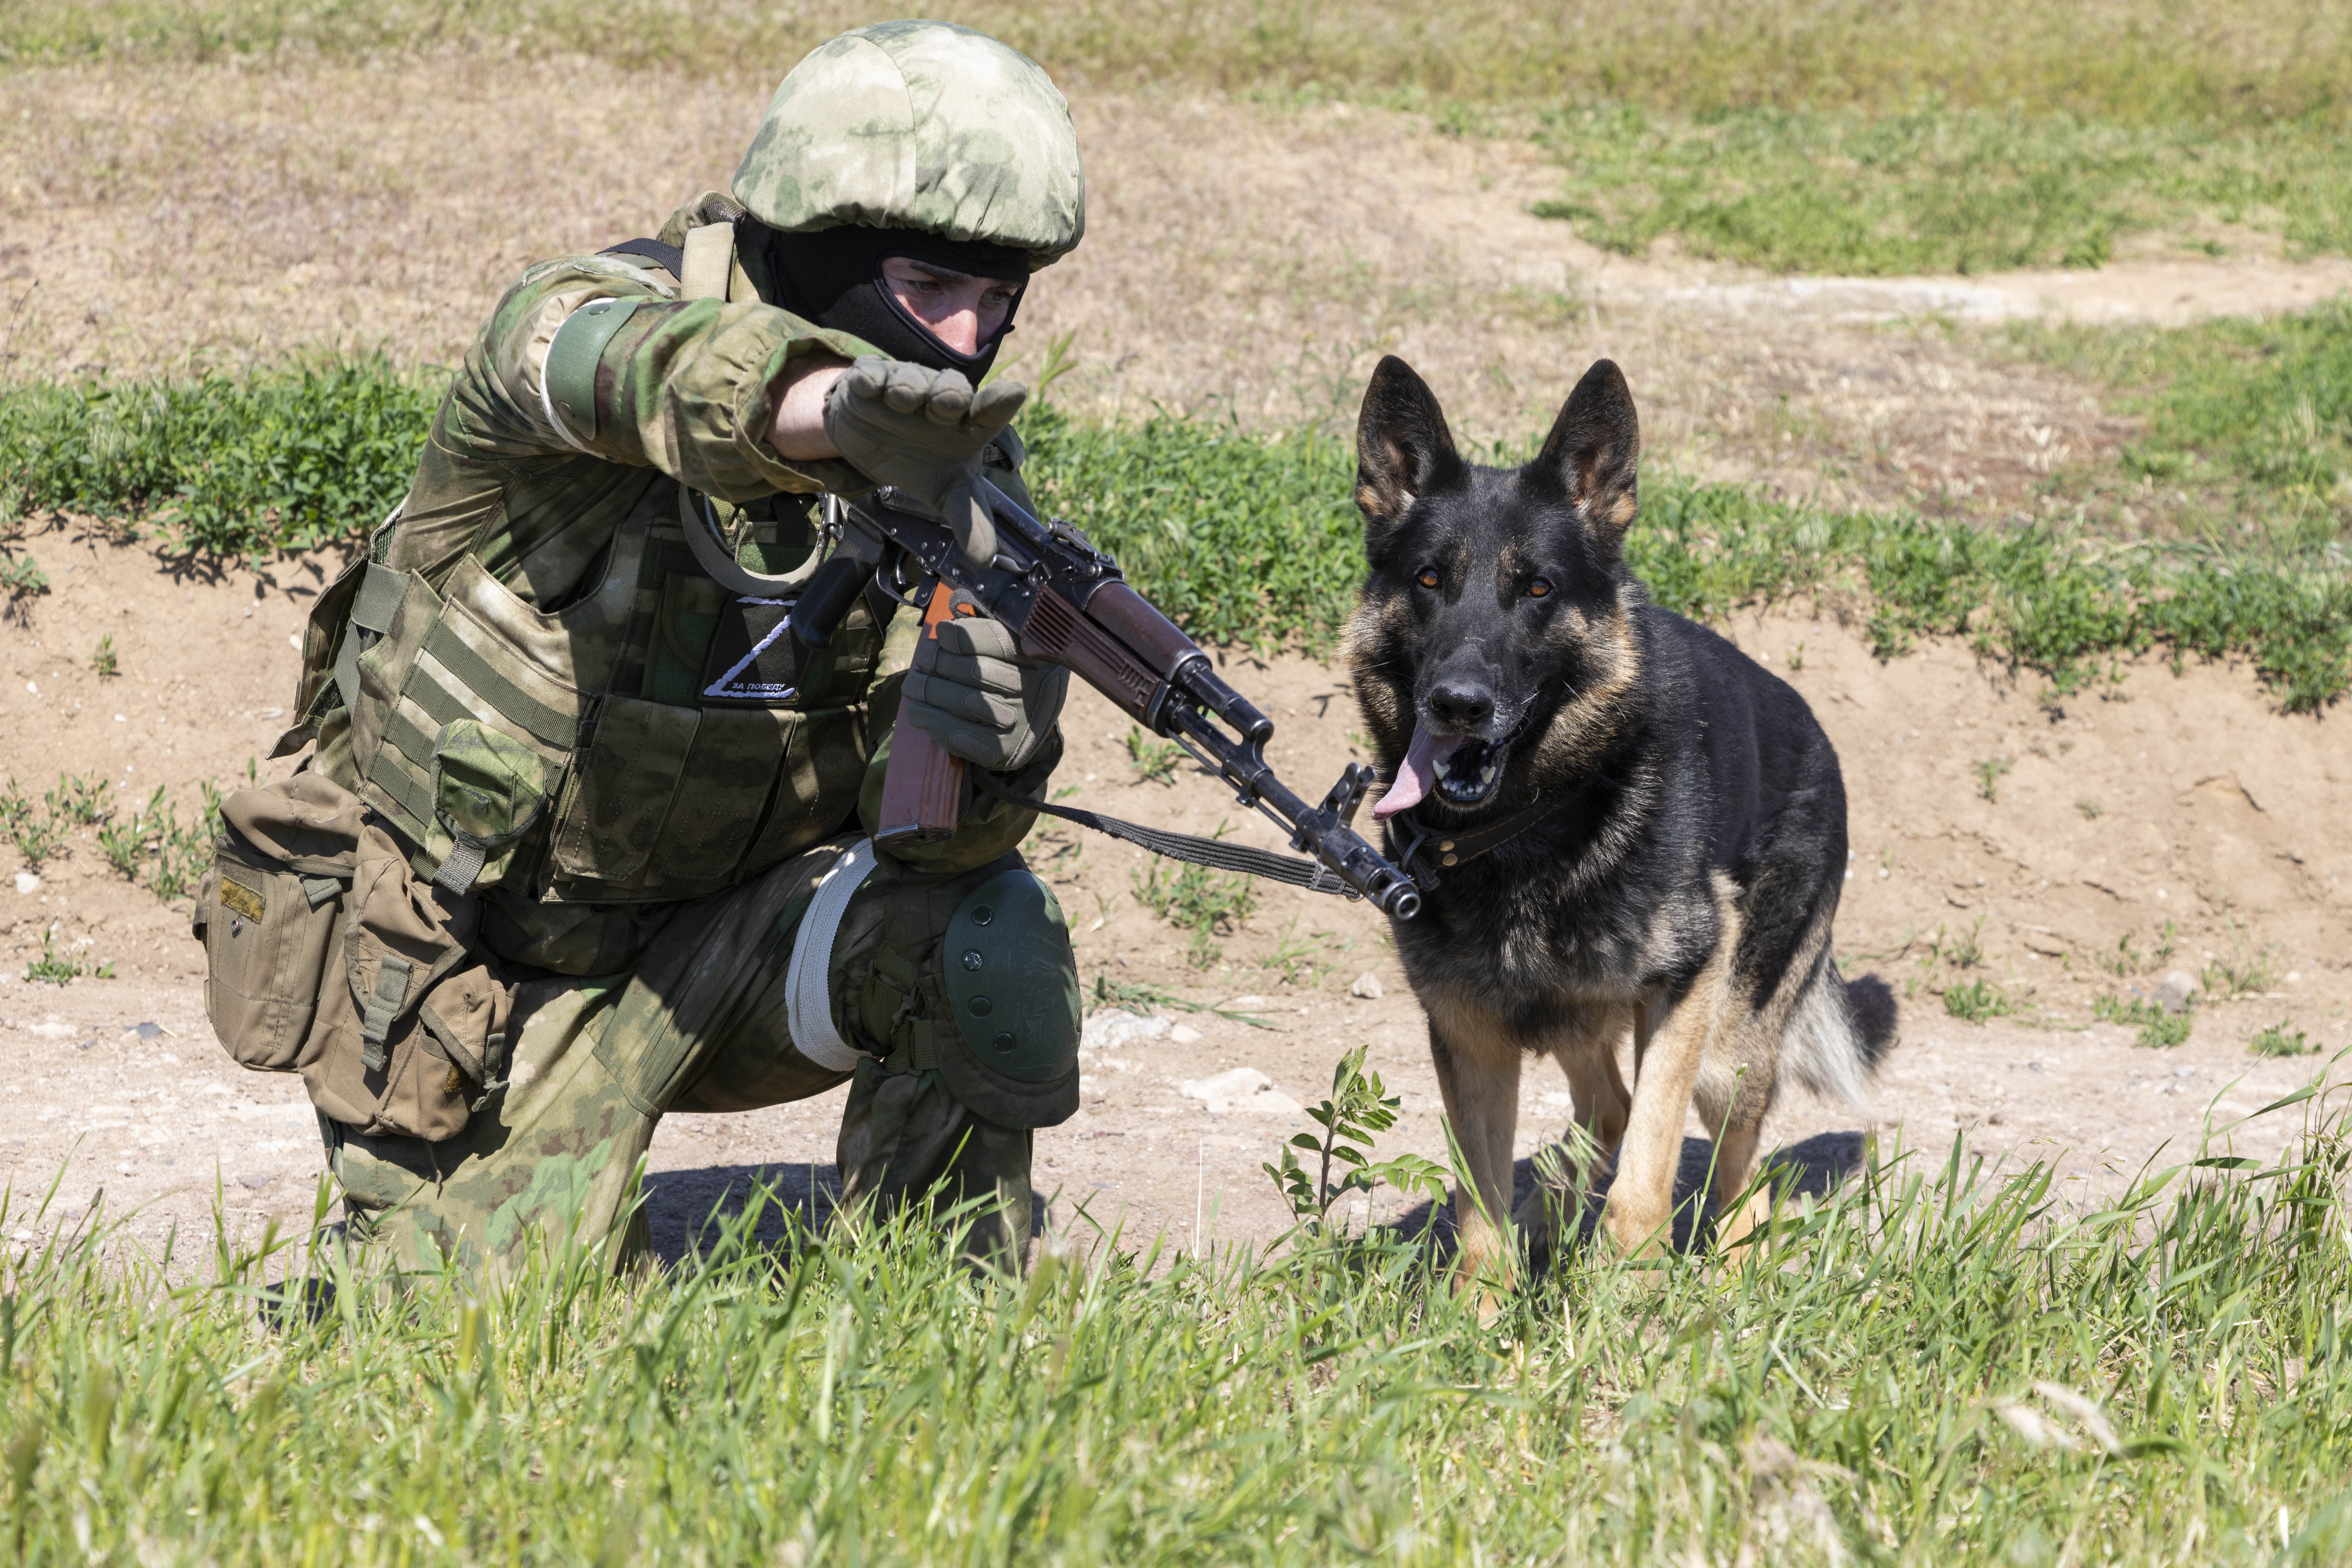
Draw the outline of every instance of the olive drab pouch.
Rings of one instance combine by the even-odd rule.
[[[323,1114],[363,1135],[444,1140],[464,1131],[475,1106],[497,1085],[505,1066],[510,992],[467,948],[477,913],[473,902],[415,876],[406,855],[390,835],[373,826],[364,829],[339,940],[331,954],[314,1033],[303,1054],[302,1071],[313,1103]]]
[[[310,1035],[362,828],[363,808],[357,797],[316,773],[305,773],[265,788],[239,790],[222,801],[223,832],[197,896],[191,926],[207,952],[206,1007],[216,1035],[233,1059],[256,1071],[294,1071]]]
[[[476,884],[499,881],[517,846],[539,821],[547,798],[547,771],[537,752],[517,740],[470,718],[445,723],[433,744],[431,784],[436,824],[453,842],[434,877],[434,882],[461,896]]]

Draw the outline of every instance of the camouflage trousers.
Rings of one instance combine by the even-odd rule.
[[[813,1097],[853,1079],[835,1150],[843,1205],[885,1210],[912,1202],[983,1200],[964,1240],[973,1256],[1018,1268],[1025,1259],[1032,1226],[1032,1131],[1018,1104],[988,1103],[1000,1121],[975,1111],[939,1069],[898,1051],[886,1061],[887,1012],[861,1030],[855,985],[838,972],[854,931],[941,931],[961,890],[1019,862],[1013,858],[950,880],[877,869],[852,901],[832,956],[845,1040],[869,1052],[851,1073],[822,1067],[793,1046],[787,1025],[786,969],[815,883],[840,857],[837,843],[804,854],[736,889],[679,905],[630,973],[589,979],[552,978],[515,988],[509,1079],[459,1135],[436,1142],[363,1135],[323,1118],[331,1168],[341,1189],[351,1239],[368,1243],[391,1263],[502,1267],[532,1245],[606,1244],[616,1265],[642,1254],[648,1241],[635,1184],[656,1127],[666,1113],[744,1110]],[[1065,935],[1053,959],[1066,971],[1074,1061],[1076,974]]]

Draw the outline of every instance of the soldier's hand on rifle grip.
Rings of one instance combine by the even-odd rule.
[[[825,431],[841,456],[874,482],[903,490],[937,513],[950,527],[962,551],[977,564],[987,565],[997,552],[994,521],[975,495],[979,454],[1016,416],[1028,396],[1024,386],[999,380],[975,391],[961,374],[870,356],[858,359],[830,390],[825,402]]]
[[[908,719],[953,753],[991,772],[1015,772],[1032,761],[1053,731],[1066,695],[1068,669],[1019,654],[1013,633],[1002,623],[983,616],[959,615],[943,621],[917,646],[900,699]]]

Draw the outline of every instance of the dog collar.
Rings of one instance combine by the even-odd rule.
[[[1530,828],[1556,809],[1558,803],[1540,803],[1488,826],[1460,832],[1443,832],[1427,827],[1420,821],[1417,805],[1388,819],[1384,828],[1393,860],[1424,892],[1433,891],[1440,885],[1440,868],[1450,869],[1489,853]]]

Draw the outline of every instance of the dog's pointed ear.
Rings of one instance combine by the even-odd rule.
[[[1595,537],[1615,550],[1637,511],[1640,437],[1637,414],[1627,383],[1615,362],[1602,359],[1591,365],[1564,405],[1537,458],[1525,470],[1526,477],[1565,496]]]
[[[1397,521],[1417,498],[1454,479],[1462,465],[1439,404],[1423,379],[1399,357],[1384,356],[1373,373],[1361,406],[1358,428],[1359,479],[1355,500],[1365,516],[1368,535]]]

